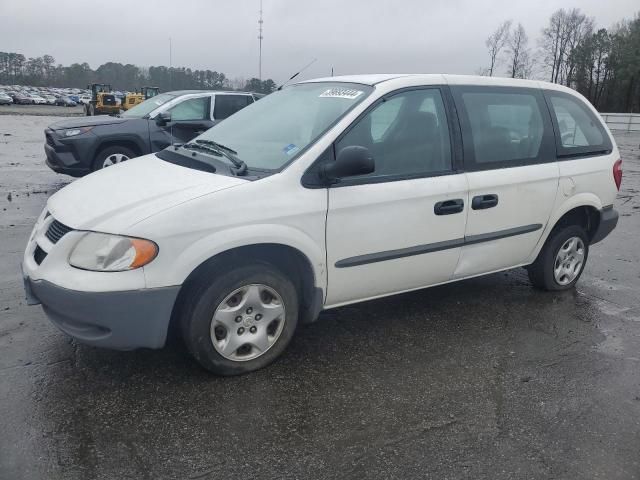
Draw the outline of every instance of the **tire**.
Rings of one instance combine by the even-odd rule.
[[[534,263],[527,267],[528,275],[531,282],[537,288],[549,291],[559,291],[573,288],[583,272],[588,258],[589,248],[589,239],[584,229],[577,225],[569,225],[554,228]],[[563,254],[559,255],[562,248]],[[571,245],[571,240],[575,241]],[[562,255],[566,255],[563,260]]]
[[[267,263],[253,263],[237,267],[230,271],[225,271],[223,275],[203,274],[191,287],[184,299],[180,322],[182,336],[189,352],[200,365],[212,373],[225,376],[240,375],[260,369],[272,363],[286,348],[294,334],[298,320],[298,296],[294,284],[278,269]],[[251,298],[259,298],[258,302],[252,302]],[[279,297],[270,296],[271,291]],[[209,272],[220,271],[212,268]],[[279,305],[282,311],[278,314]],[[261,348],[253,346],[253,342]],[[245,310],[246,305],[252,306]]]
[[[108,147],[100,151],[94,160],[92,167],[93,171],[96,171],[121,162],[129,160],[137,156],[135,152],[128,148],[119,146],[111,146],[113,147]]]

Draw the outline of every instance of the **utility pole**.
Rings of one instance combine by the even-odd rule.
[[[172,88],[172,40],[170,36],[169,38],[169,80],[170,88]]]
[[[260,0],[260,7],[258,24],[259,26],[259,33],[258,37],[259,41],[259,80],[262,81],[262,51],[263,29],[263,17],[262,0]]]

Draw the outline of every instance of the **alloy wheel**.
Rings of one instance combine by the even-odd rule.
[[[557,253],[554,264],[554,277],[556,282],[560,285],[566,285],[575,280],[580,273],[584,265],[585,247],[582,239],[574,236],[565,241]]]
[[[104,162],[103,163],[103,168],[106,168],[125,161],[130,159],[127,155],[120,153],[114,153],[105,158]]]
[[[281,296],[271,287],[261,284],[250,284],[236,289],[219,304],[215,311],[211,322],[210,333],[212,343],[216,351],[227,359],[235,361],[245,361],[254,359],[266,353],[276,342],[282,333],[285,323],[285,307]]]

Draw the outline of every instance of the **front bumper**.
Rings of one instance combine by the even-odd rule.
[[[610,206],[603,207],[600,213],[600,219],[597,230],[591,240],[590,244],[594,244],[602,240],[611,233],[612,230],[616,227],[619,217],[618,212],[614,209],[612,205],[608,205]]]
[[[180,286],[113,292],[85,292],[66,289],[44,280],[33,280],[25,276],[24,279],[27,302],[31,304],[41,303],[45,313],[52,323],[65,333],[84,344],[121,350],[130,350],[138,348],[160,348],[164,346],[173,308]]]
[[[90,136],[76,139],[72,142],[63,142],[53,130],[47,128],[45,131],[45,143],[44,148],[46,156],[46,162],[47,166],[57,173],[62,173],[77,177],[85,175],[91,172],[91,163],[86,159],[91,158],[90,152],[96,139]]]

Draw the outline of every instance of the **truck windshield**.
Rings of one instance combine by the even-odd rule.
[[[176,97],[170,94],[165,93],[153,97],[146,100],[132,108],[124,112],[120,117],[131,118],[141,118],[147,115],[165,103]]]
[[[329,128],[350,110],[370,94],[373,88],[367,85],[333,82],[320,82],[295,85],[273,93],[243,109],[211,128],[196,139],[216,142],[224,145],[237,152],[237,157],[243,160],[249,169],[270,170],[278,170],[291,161],[308,146],[312,144]]]

